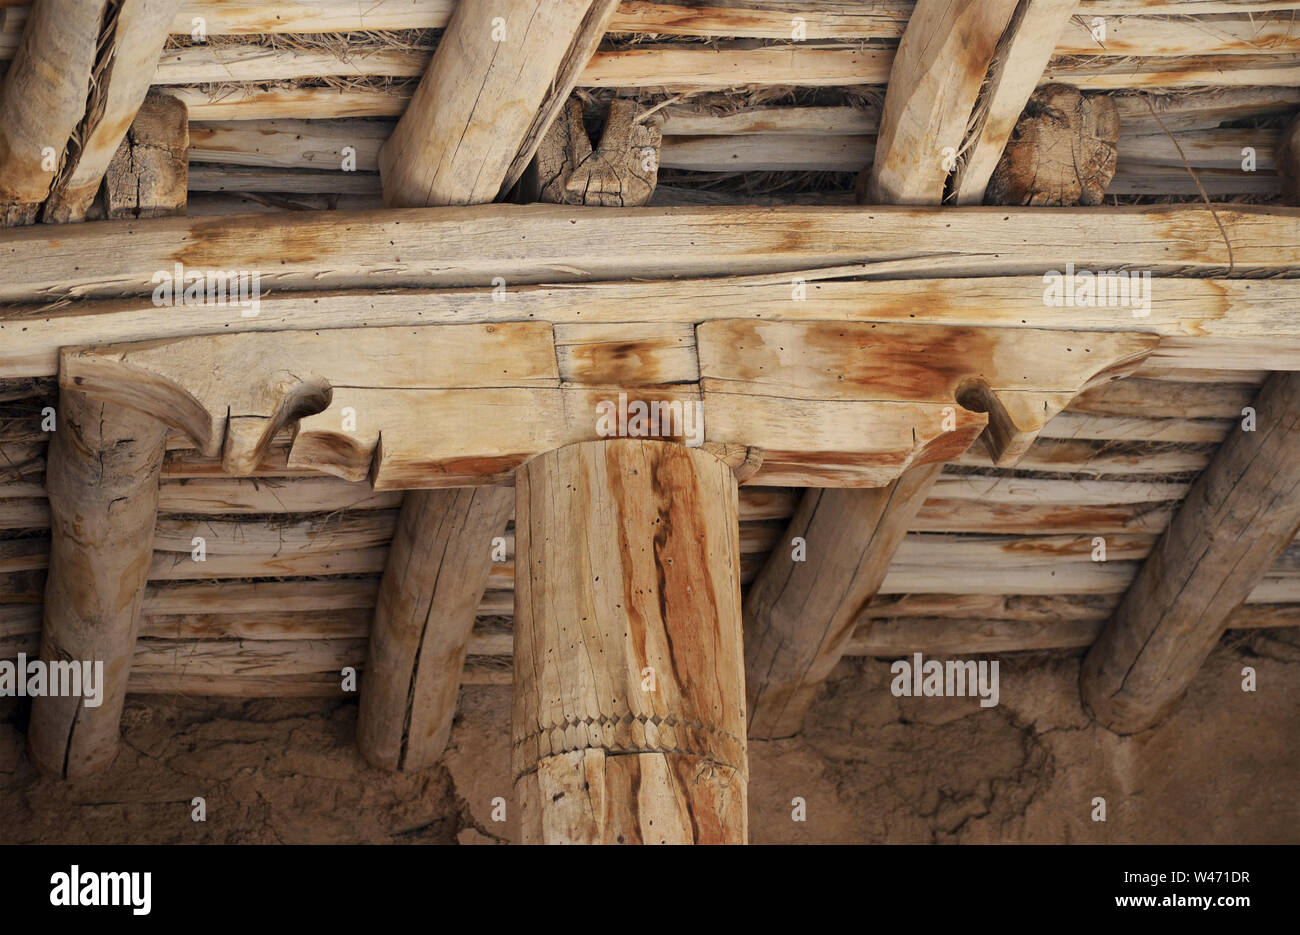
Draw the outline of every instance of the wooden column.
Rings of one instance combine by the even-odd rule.
[[[1157,724],[1178,701],[1223,633],[1231,616],[1300,530],[1300,372],[1274,373],[1265,383],[1255,403],[1256,431],[1234,431],[1196,482],[1083,663],[1080,686],[1084,704],[1094,718],[1117,733],[1132,734]]]
[[[120,719],[152,551],[158,495],[158,481],[165,448],[166,428],[160,421],[141,413],[90,399],[79,391],[65,388],[60,393],[57,425],[50,444],[46,477],[51,516],[51,544],[41,644],[43,661],[103,662],[103,702],[95,707],[84,706],[82,697],[35,697],[29,729],[29,753],[36,767],[45,774],[70,779],[90,775],[111,765],[118,748]]]
[[[730,467],[709,453],[669,442],[619,439],[571,445],[542,455],[518,469],[516,487],[516,555],[513,771],[524,843],[745,843],[747,839],[747,772],[740,612],[737,486]]]
[[[944,467],[941,463],[916,466],[887,487],[865,489],[843,488],[808,489],[790,523],[749,590],[744,603],[744,633],[749,737],[778,738],[796,734],[821,684],[844,653],[863,609],[877,592],[912,520]],[[796,560],[792,539],[804,539],[802,560]]]
[[[510,488],[480,487],[408,492],[404,500],[375,611],[360,703],[357,737],[362,754],[373,766],[391,770],[420,770],[439,760],[449,737],[469,638],[491,567],[492,538],[503,534],[515,496]]]

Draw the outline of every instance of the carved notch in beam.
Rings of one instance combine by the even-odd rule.
[[[228,334],[63,351],[60,382],[150,412],[190,434],[205,456],[222,455],[226,471],[240,476],[256,468],[277,430],[298,420],[288,466],[315,469],[354,480],[369,476],[378,490],[509,483],[512,471],[531,457],[564,445],[622,433],[600,420],[602,409],[660,402],[659,435],[764,449],[764,457],[751,483],[820,486],[884,486],[909,466],[956,458],[983,432],[999,465],[1013,463],[1049,418],[1085,387],[1126,374],[1150,352],[1158,338],[1137,334],[855,323],[717,320],[696,327],[699,384],[609,386],[601,354],[574,356],[562,382],[552,326],[541,322]],[[702,402],[703,425],[693,404]]]

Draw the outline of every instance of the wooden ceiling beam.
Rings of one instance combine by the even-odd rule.
[[[455,9],[419,87],[379,157],[386,206],[395,207],[482,203],[494,200],[517,181],[600,40],[617,0],[460,0]]]
[[[19,48],[0,82],[0,228],[33,223],[50,190],[60,166],[65,163],[67,149],[84,117],[108,0],[37,0],[27,18]]]
[[[892,63],[873,165],[858,178],[858,201],[864,204],[938,205],[943,199],[945,185],[960,152],[977,96],[993,62],[996,49],[1017,8],[1017,0],[985,0],[970,5],[948,0],[918,0]]]
[[[167,28],[181,0],[124,0],[111,9],[99,40],[100,50],[83,119],[54,182],[43,212],[43,221],[59,223],[84,220],[113,158],[124,141],[149,90],[167,37]],[[173,198],[167,197],[162,204],[169,206]]]
[[[1116,733],[1133,734],[1156,725],[1173,709],[1222,635],[1232,614],[1244,603],[1300,527],[1300,373],[1279,373],[1269,377],[1254,404],[1255,426],[1229,437],[1196,482],[1087,656],[1081,672],[1080,687],[1085,707],[1095,719]]]
[[[967,131],[951,184],[955,204],[982,204],[989,180],[1031,95],[1037,86],[1053,52],[1079,4],[1079,0],[1020,0],[1012,17],[996,48],[982,88],[973,108],[973,126]]]
[[[530,284],[783,273],[790,298],[790,276],[823,268],[842,268],[838,275],[902,278],[1063,274],[1067,260],[1080,270],[1134,270],[1181,276],[1291,274],[1300,233],[1300,209],[1249,205],[1112,207],[1096,209],[877,207],[799,207],[595,208],[553,205],[485,205],[368,212],[322,211],[275,215],[104,222],[59,228],[0,229],[0,251],[8,270],[0,286],[0,303],[50,302],[63,298],[150,296],[178,262],[188,269],[258,271],[263,289],[293,290],[477,287],[488,297],[495,277],[504,278],[507,290]]]
[[[505,302],[495,300],[491,289],[273,293],[263,296],[256,317],[237,305],[155,306],[150,300],[98,300],[45,307],[12,307],[0,313],[0,337],[7,347],[0,363],[0,378],[57,376],[60,348],[196,336],[218,331],[228,334],[293,329],[305,330],[435,324],[545,322],[555,325],[560,378],[566,380],[599,362],[591,356],[614,335],[633,347],[642,368],[658,363],[656,382],[694,381],[698,376],[695,348],[695,325],[721,319],[860,322],[1149,333],[1162,339],[1149,360],[1172,378],[1202,370],[1280,370],[1300,367],[1300,323],[1291,312],[1300,302],[1300,280],[1151,278],[1149,315],[1137,317],[1127,307],[1081,306],[1066,309],[1044,306],[1042,277],[1005,277],[887,280],[819,279],[820,271],[805,269],[784,275],[640,282],[611,282],[510,288]],[[805,280],[805,301],[791,301],[794,280]]]
[[[885,486],[909,465],[956,459],[986,429],[985,444],[997,464],[1014,464],[1050,418],[1084,388],[1129,374],[1151,351],[1158,339],[1144,334],[959,328],[865,323],[718,321],[701,324],[680,368],[666,374],[663,362],[629,360],[623,330],[593,335],[575,356],[559,349],[553,325],[541,322],[228,334],[64,350],[60,383],[150,412],[191,436],[204,456],[221,456],[229,474],[255,473],[284,425],[297,424],[286,467],[318,469],[353,481],[368,477],[378,490],[508,483],[514,468],[539,453],[614,432],[612,418],[635,416],[628,401],[674,403],[675,420],[647,432],[700,443],[736,444],[766,451],[753,483],[846,486]]]

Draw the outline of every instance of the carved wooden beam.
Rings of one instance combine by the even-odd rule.
[[[663,442],[619,439],[574,445],[546,453],[520,468],[515,490],[518,580],[516,589],[513,771],[524,843],[747,843],[747,770],[740,612],[737,486],[730,467],[706,452]]]
[[[552,448],[613,435],[669,436],[696,445],[707,442],[765,449],[764,459],[750,483],[882,487],[911,465],[955,459],[982,433],[998,464],[1013,464],[1049,418],[1085,387],[1130,373],[1158,342],[1150,335],[849,323],[720,321],[697,327],[697,380],[663,385],[638,378],[636,367],[623,367],[621,385],[608,383],[624,343],[617,328],[572,356],[562,382],[553,326],[540,322],[232,334],[65,350],[60,382],[151,413],[190,435],[205,456],[221,456],[227,472],[242,476],[257,469],[278,430],[297,421],[287,465],[357,480],[368,476],[378,490],[502,484],[521,463]]]

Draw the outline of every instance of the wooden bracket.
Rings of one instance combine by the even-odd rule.
[[[761,485],[884,486],[913,465],[953,460],[982,435],[997,464],[1013,464],[1049,419],[1085,388],[1129,373],[1157,345],[1157,337],[1141,334],[870,323],[716,320],[697,326],[698,382],[652,383],[631,363],[611,369],[610,354],[596,352],[570,357],[562,379],[552,324],[529,322],[227,334],[63,350],[61,384],[144,411],[188,433],[205,456],[221,456],[226,472],[239,476],[253,472],[281,427],[297,424],[288,465],[357,480],[369,477],[376,489],[438,488],[511,482],[513,470],[530,458],[564,445],[618,435],[732,446],[745,479]],[[638,435],[637,407],[643,405],[653,425]],[[619,413],[601,426],[600,412]],[[620,344],[612,331],[603,341]]]

